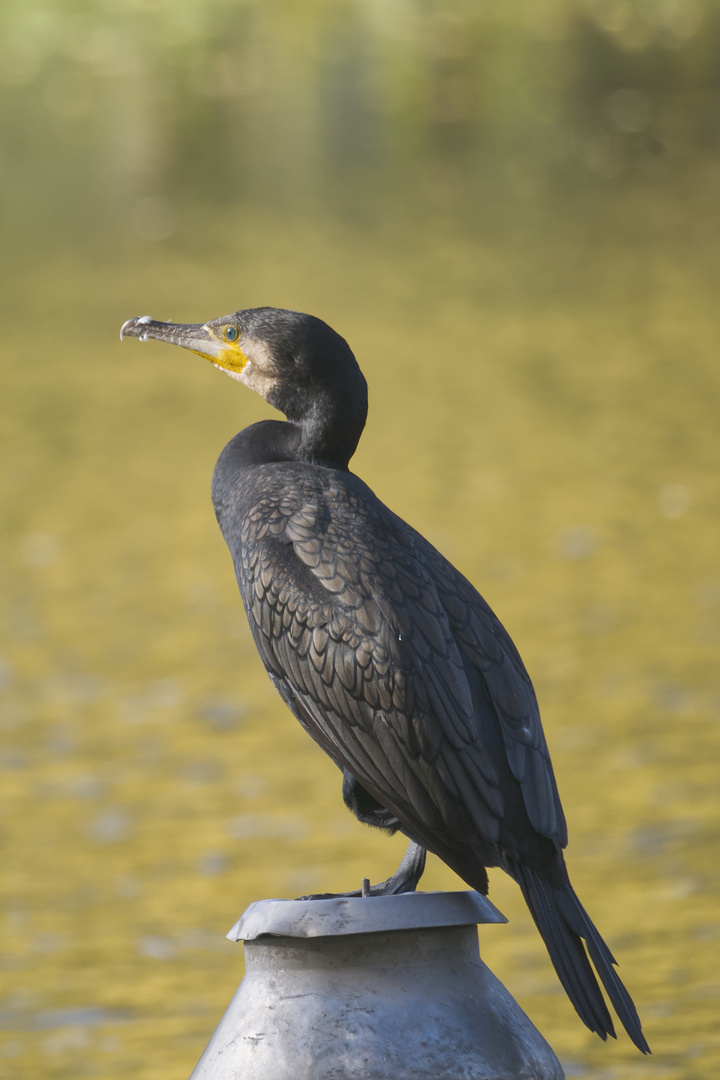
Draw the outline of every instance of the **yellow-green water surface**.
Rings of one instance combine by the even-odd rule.
[[[115,339],[123,317],[142,311],[194,320],[267,299],[319,312],[352,341],[371,385],[371,415],[355,467],[391,505],[421,528],[478,584],[512,631],[535,678],[571,830],[570,866],[575,886],[612,946],[639,1007],[655,1057],[641,1061],[626,1039],[606,1047],[584,1031],[566,1002],[514,886],[496,872],[491,893],[511,924],[481,931],[482,954],[542,1029],[573,1075],[701,1077],[718,1068],[717,876],[720,582],[717,565],[717,313],[709,259],[706,275],[671,236],[653,246],[651,264],[614,237],[564,236],[552,253],[553,283],[543,281],[546,247],[470,245],[457,236],[428,238],[375,264],[373,246],[356,234],[310,234],[291,224],[273,248],[282,268],[260,256],[251,274],[235,271],[232,252],[208,266],[173,252],[121,251],[118,266],[101,268],[108,292],[86,315],[76,297],[94,288],[91,263],[60,259],[37,268],[17,319],[6,313],[3,597],[3,992],[1,1059],[8,1076],[183,1076],[190,1071],[241,974],[241,954],[222,935],[252,899],[356,886],[361,876],[385,877],[403,846],[357,825],[340,804],[339,777],[275,696],[256,657],[207,493],[214,456],[238,427],[268,413],[266,405],[191,354]],[[424,886],[456,888],[459,881],[433,861]],[[354,251],[339,288],[333,262],[342,247]],[[248,243],[262,248],[263,222]],[[29,296],[45,298],[39,317]]]
[[[654,1053],[643,1059],[624,1036],[606,1046],[583,1028],[563,994],[515,885],[496,871],[490,895],[511,922],[481,929],[481,954],[552,1044],[570,1078],[704,1080],[720,1075],[719,676],[720,174],[711,152],[658,173],[632,168],[648,97],[611,96],[637,84],[654,42],[676,74],[715,26],[713,5],[662,6],[662,19],[639,5],[589,4],[597,40],[616,40],[625,66],[600,96],[613,136],[588,135],[592,181],[553,186],[530,142],[549,102],[582,103],[546,80],[544,97],[525,93],[539,49],[550,49],[571,88],[589,76],[579,7],[546,4],[534,51],[519,28],[534,5],[517,4],[517,25],[499,26],[482,71],[526,102],[506,112],[484,90],[486,147],[502,136],[510,195],[487,202],[477,172],[444,143],[422,175],[426,199],[355,190],[339,208],[318,198],[261,200],[217,186],[217,200],[187,193],[211,164],[231,158],[242,177],[243,149],[225,136],[244,101],[253,168],[285,160],[277,102],[262,96],[263,53],[241,71],[218,57],[211,96],[198,61],[178,121],[163,64],[130,70],[112,113],[51,57],[32,67],[36,41],[53,39],[66,58],[79,41],[116,78],[126,56],[109,10],[78,5],[71,34],[54,4],[14,6],[25,44],[0,71],[7,92],[37,85],[37,100],[67,133],[56,163],[4,95],[8,207],[35,207],[23,232],[10,230],[1,290],[0,647],[0,1076],[25,1080],[95,1077],[162,1080],[189,1075],[242,975],[242,954],[223,935],[252,899],[350,888],[392,872],[405,845],[358,825],[342,806],[339,775],[277,699],[256,656],[208,494],[215,457],[237,429],[272,412],[262,401],[186,351],[118,339],[119,325],[133,314],[195,322],[260,303],[306,310],[323,317],[349,340],[370,383],[370,420],[352,466],[390,506],[423,532],[474,581],[510,629],[536,684],[570,830],[569,867],[575,888],[614,951]],[[412,50],[400,19],[388,29],[385,73],[405,107],[402,184],[410,181],[419,113],[441,108],[417,97],[424,80],[406,69]],[[469,93],[467,55],[481,56],[485,31],[459,3],[442,51],[445,131]],[[285,45],[303,11],[311,28],[337,27],[322,5],[207,5],[207,13],[285,11]],[[127,38],[152,51],[136,20],[158,19],[159,5],[121,5]],[[151,94],[155,129],[126,124],[132,91]],[[132,220],[122,225],[123,174],[108,148],[135,167]],[[199,6],[188,1],[168,49],[202,31]],[[148,160],[177,196],[176,222],[144,173]],[[437,860],[430,860],[424,888],[463,887]],[[663,138],[689,103],[693,96],[668,98]],[[303,135],[307,167],[330,168],[306,147],[314,128]],[[226,110],[211,139],[209,100]],[[341,165],[328,189],[342,203]],[[103,136],[75,125],[95,115]],[[307,169],[297,181],[319,194]]]

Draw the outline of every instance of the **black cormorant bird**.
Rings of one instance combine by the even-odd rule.
[[[365,424],[368,386],[346,341],[318,318],[288,310],[258,307],[200,324],[159,323],[146,316],[126,321],[120,335],[161,340],[194,351],[259,394],[287,418],[254,423],[229,441],[216,464],[212,490],[214,508],[232,558],[254,641],[273,684],[298,720],[343,772],[342,797],[361,822],[406,834],[411,844],[396,875],[370,891],[383,894],[414,890],[423,871],[426,849],[437,855],[476,891],[488,893],[487,867],[501,867],[519,884],[561,982],[584,1024],[603,1039],[616,1033],[591,962],[630,1038],[642,1052],[649,1052],[633,1002],[616,973],[612,955],[572,889],[563,858],[567,830],[532,685],[512,640],[477,590],[431,544],[387,508],[348,467]]]

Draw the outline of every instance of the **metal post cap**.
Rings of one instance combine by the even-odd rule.
[[[486,897],[475,891],[452,892],[418,892],[376,897],[337,897],[326,899],[304,900],[269,899],[253,902],[247,909],[226,936],[231,941],[252,941],[265,935],[294,938],[330,937],[352,934],[363,934],[390,931],[508,922],[506,918]]]

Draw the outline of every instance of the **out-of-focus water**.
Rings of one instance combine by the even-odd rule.
[[[197,4],[6,7],[2,96],[5,265],[2,291],[0,752],[2,943],[0,975],[0,1076],[34,1078],[188,1076],[241,975],[241,953],[222,936],[251,899],[353,887],[391,872],[404,846],[358,825],[342,807],[338,774],[277,700],[255,654],[208,493],[215,456],[236,430],[272,411],[192,354],[116,338],[121,321],[137,313],[194,322],[260,303],[299,308],[324,317],[351,342],[371,387],[371,417],[353,466],[384,500],[421,530],[476,583],[512,633],[535,680],[569,825],[572,882],[619,959],[654,1053],[642,1060],[624,1036],[606,1047],[584,1030],[564,996],[514,885],[496,871],[490,893],[511,923],[481,931],[482,954],[553,1045],[571,1077],[704,1079],[720,1072],[718,812],[720,594],[718,559],[719,229],[714,5],[522,5],[485,12],[415,5]],[[425,888],[460,888],[458,879],[432,860]]]

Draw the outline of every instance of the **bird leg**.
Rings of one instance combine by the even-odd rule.
[[[395,895],[405,892],[414,892],[425,869],[426,849],[412,840],[397,870],[391,877],[380,883],[369,886],[364,878],[361,889],[339,894],[315,894],[297,898],[302,900],[313,899],[328,899],[340,897],[365,897]],[[347,769],[343,769],[343,779],[342,792],[345,804],[361,822],[382,829],[392,835],[402,828],[400,820],[370,795]]]
[[[426,862],[426,849],[412,840],[409,845],[398,868],[394,874],[383,882],[370,887],[369,895],[373,896],[384,895],[395,895],[408,892],[414,892],[424,871]]]
[[[412,840],[397,870],[391,877],[380,883],[371,886],[367,889],[363,888],[343,893],[334,894],[330,893],[305,895],[296,899],[300,900],[335,899],[335,898],[368,896],[369,897],[395,895],[408,892],[414,892],[425,869],[426,855],[426,849]]]

